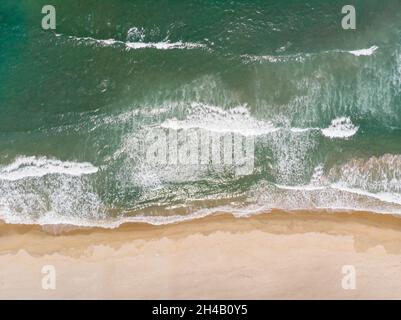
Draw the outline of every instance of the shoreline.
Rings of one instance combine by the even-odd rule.
[[[66,226],[11,225],[0,223],[0,264],[3,270],[0,276],[0,298],[75,299],[93,298],[118,299],[266,299],[363,299],[401,298],[401,217],[363,212],[286,212],[274,210],[269,213],[240,218],[227,214],[214,215],[180,223],[156,226],[142,223],[123,224],[117,229],[85,228],[69,230]],[[57,277],[56,291],[41,289],[42,269],[44,265],[54,265]],[[341,285],[343,277],[342,270],[343,265],[354,265],[356,272],[356,290],[344,290]]]

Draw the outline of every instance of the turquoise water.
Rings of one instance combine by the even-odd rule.
[[[203,1],[53,0],[57,15],[57,30],[43,30],[41,9],[48,1],[30,0],[1,0],[0,9],[0,217],[10,223],[60,223],[113,226],[125,221],[144,221],[152,223],[167,223],[223,211],[246,215],[276,208],[289,210],[322,208],[360,210],[400,214],[401,208],[401,3],[397,1],[349,1],[357,10],[357,30],[343,30],[341,26],[343,1]],[[204,133],[213,136],[234,134],[253,142],[252,169],[245,174],[236,174],[233,166],[209,164],[171,165],[149,161],[146,150],[152,143],[146,140],[150,131],[197,136]]]

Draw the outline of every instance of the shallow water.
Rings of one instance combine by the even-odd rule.
[[[173,222],[223,211],[246,215],[277,208],[286,210],[327,208],[371,211],[401,214],[401,3],[397,1],[351,1],[357,9],[357,30],[341,29],[342,1],[175,1],[163,2],[115,0],[53,1],[57,11],[57,29],[41,30],[41,8],[47,1],[33,0],[2,0],[0,6],[0,202],[0,218],[11,223],[61,223],[81,225],[114,225],[124,221]],[[235,162],[235,139],[239,140],[241,165]],[[234,163],[227,161],[226,154],[233,155]]]

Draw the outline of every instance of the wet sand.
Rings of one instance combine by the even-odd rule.
[[[274,212],[246,218],[235,218],[227,213],[172,225],[154,226],[143,224],[127,224],[115,229],[73,229],[67,226],[24,226],[0,224],[0,298],[41,299],[94,299],[98,298],[113,299],[361,299],[401,299],[401,217],[360,212]],[[47,265],[54,266],[56,274],[55,290],[42,289],[42,268]],[[351,265],[355,272],[355,289],[344,289],[342,285],[344,276],[342,267]]]

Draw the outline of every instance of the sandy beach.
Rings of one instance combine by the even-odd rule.
[[[0,229],[0,298],[77,299],[249,299],[397,299],[401,298],[401,219],[392,216],[367,213],[302,212],[290,213],[277,211],[248,218],[235,218],[227,213],[173,225],[155,226],[140,224],[128,224],[112,230],[102,229],[72,229],[66,226],[22,226],[1,224]],[[42,268],[47,265],[54,266],[56,273],[56,290],[42,289]],[[356,274],[356,289],[343,289],[343,265],[354,266]]]
[[[0,299],[207,299],[401,299],[401,0],[373,1],[308,0],[254,1],[154,1],[144,0],[78,1],[0,0],[0,79]]]

